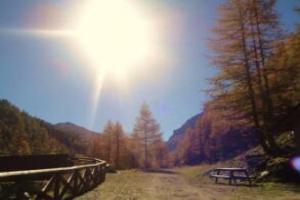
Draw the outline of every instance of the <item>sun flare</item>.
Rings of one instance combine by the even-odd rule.
[[[147,59],[152,50],[151,43],[154,37],[151,28],[151,23],[144,14],[139,9],[134,1],[114,0],[92,0],[82,9],[75,35],[85,54],[93,66],[103,73],[124,73],[133,69]]]

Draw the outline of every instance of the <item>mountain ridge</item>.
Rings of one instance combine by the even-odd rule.
[[[195,128],[196,124],[198,120],[202,115],[204,113],[200,113],[193,116],[186,120],[180,128],[174,130],[172,135],[169,138],[167,142],[167,145],[170,151],[174,150],[176,147],[176,142],[173,141],[177,141],[175,140],[179,139],[183,138],[184,132],[187,128]]]
[[[228,119],[223,116],[216,110],[207,103],[203,112],[190,118],[178,129],[174,130],[173,134],[167,142],[168,147],[172,161],[176,165],[193,165],[205,162],[212,163],[233,158],[243,152],[255,147],[258,143],[255,133],[255,129],[250,125],[235,124],[235,122]]]
[[[76,123],[65,121],[67,122],[60,122],[52,125],[56,128],[62,130],[70,131],[74,131],[75,134],[85,134],[89,135],[89,134],[93,135],[97,134],[97,135],[101,133],[97,132],[96,132],[82,126],[75,124]]]

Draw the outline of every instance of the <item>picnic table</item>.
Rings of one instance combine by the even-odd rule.
[[[217,169],[213,169],[210,174],[210,177],[215,179],[215,183],[218,183],[218,179],[226,179],[228,180],[230,185],[231,185],[233,181],[237,186],[237,181],[248,181],[248,182],[251,187],[252,183],[251,178],[249,175],[248,169],[246,168],[215,168]]]

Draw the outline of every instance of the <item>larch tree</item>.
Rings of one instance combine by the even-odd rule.
[[[153,155],[156,161],[154,164],[155,167],[164,168],[168,167],[169,165],[169,158],[168,149],[165,143],[160,139],[161,140],[156,140],[153,145],[154,147],[154,155]]]
[[[102,134],[99,134],[92,137],[92,139],[91,147],[89,149],[89,155],[95,157],[102,159],[105,159],[106,155],[105,149],[105,145],[104,136],[103,138]]]
[[[112,143],[114,131],[114,124],[110,121],[108,121],[104,128],[103,133],[104,146],[105,154],[104,160],[105,160],[109,163],[113,162],[112,161],[112,153],[113,143]]]
[[[270,91],[268,70],[266,64],[274,49],[274,38],[280,38],[280,28],[274,8],[275,0],[268,0],[264,1],[258,0],[227,0],[220,8],[220,17],[214,30],[215,35],[215,39],[211,41],[211,46],[214,52],[212,59],[219,72],[212,80],[213,87],[210,91],[210,95],[219,103],[218,107],[232,111],[230,115],[241,115],[245,114],[245,117],[251,116],[251,120],[256,129],[257,135],[262,146],[266,153],[273,154],[277,153],[277,147],[272,134],[273,104]]]
[[[134,167],[132,155],[131,140],[128,136],[125,135],[122,125],[118,122],[114,123],[112,121],[108,121],[105,126],[102,134],[93,137],[93,141],[91,147],[91,155],[98,157],[107,161],[110,165],[116,169],[126,169]]]
[[[266,137],[268,137],[269,146],[272,146],[274,153],[280,151],[274,139],[275,132],[274,125],[274,108],[269,77],[273,71],[267,63],[273,55],[279,44],[282,40],[282,31],[281,27],[279,23],[278,16],[275,10],[275,0],[253,0],[249,1],[250,5],[248,5],[251,31],[251,35],[253,43],[253,47],[251,50],[254,55],[253,62],[255,64],[256,72],[257,72],[256,77],[258,84],[259,91],[261,96],[262,112],[262,121],[264,129],[265,129]]]
[[[231,0],[223,4],[220,8],[221,17],[220,17],[214,30],[216,38],[211,41],[211,46],[214,51],[213,60],[215,65],[219,70],[219,74],[212,79],[213,87],[210,93],[213,97],[219,99],[227,106],[238,107],[242,107],[252,116],[253,122],[257,130],[261,130],[258,114],[255,94],[254,89],[253,79],[251,76],[250,56],[246,38],[247,34],[246,30],[247,20],[247,13],[243,1]],[[263,147],[265,150],[267,148],[261,131],[257,131],[258,136]]]
[[[138,161],[139,161],[139,165],[146,169],[152,166],[153,162],[156,162],[156,159],[154,155],[155,149],[155,145],[153,145],[158,143],[158,141],[162,141],[159,124],[156,121],[153,117],[151,112],[146,104],[143,104],[140,110],[139,116],[137,118],[134,127],[132,137],[135,144],[135,155]]]
[[[118,121],[115,126],[113,142],[115,151],[114,160],[115,166],[118,170],[121,166],[121,161],[122,151],[124,154],[125,149],[124,147],[125,143],[124,132],[122,126]]]

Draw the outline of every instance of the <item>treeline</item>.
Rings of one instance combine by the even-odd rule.
[[[155,121],[146,103],[142,106],[138,117],[137,117],[134,129],[131,134],[125,134],[121,124],[118,122],[114,123],[110,121],[106,124],[102,133],[96,133],[70,123],[63,123],[54,125],[29,115],[10,103],[6,100],[0,100],[0,156],[13,155],[53,154],[57,154],[66,153],[71,155],[96,157],[105,160],[117,169],[166,167],[168,165],[167,158],[167,149],[165,144],[162,139],[160,131],[159,124]]]
[[[114,123],[110,121],[107,123],[101,135],[97,135],[93,140],[91,155],[101,158],[109,162],[114,167],[118,169],[135,168],[151,168],[168,167],[168,159],[167,148],[161,136],[159,125],[152,116],[151,112],[145,103],[141,108],[139,115],[136,120],[132,134],[125,134],[121,125],[119,122]]]
[[[32,117],[26,113],[21,111],[16,107],[11,104],[6,100],[0,100],[0,155],[19,155],[42,154],[67,153],[69,150],[65,146],[49,135],[47,128],[43,127],[38,119]]]
[[[276,142],[276,136],[280,135],[279,120],[288,117],[290,111],[300,106],[300,61],[299,57],[300,43],[300,29],[299,25],[294,33],[284,34],[275,8],[276,0],[227,0],[220,8],[220,16],[214,30],[215,37],[211,41],[210,45],[213,51],[212,60],[214,64],[218,69],[218,73],[211,81],[212,87],[209,93],[212,99],[210,103],[218,113],[233,122],[238,123],[242,120],[246,120],[247,124],[254,127],[256,135],[262,147],[267,154],[275,156],[285,153],[285,150],[280,148]],[[290,127],[291,132],[294,129]]]

